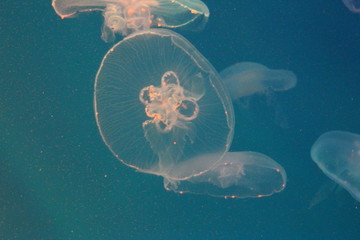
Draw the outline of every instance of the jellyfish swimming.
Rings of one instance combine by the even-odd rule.
[[[142,30],[147,30],[151,27],[163,27],[172,28],[187,27],[193,30],[201,29],[206,23],[209,16],[209,11],[206,5],[201,0],[113,0],[53,0],[52,5],[57,14],[62,18],[72,17],[82,12],[101,11],[104,18],[102,30],[102,39],[107,42],[112,42],[115,38],[115,34],[119,34],[126,36],[134,32]]]
[[[164,179],[164,185],[165,189],[174,191],[180,193],[184,193],[188,192],[198,194],[207,194],[215,197],[234,198],[244,198],[269,196],[284,189],[286,185],[286,173],[282,166],[269,157],[263,154],[255,152],[244,151],[242,152],[229,152],[208,171],[202,174],[183,181],[172,181],[168,179]],[[200,162],[207,161],[212,155],[202,155],[195,161]]]
[[[313,160],[324,173],[332,180],[344,188],[358,201],[360,201],[360,135],[343,131],[332,131],[322,134],[313,145],[311,149],[311,156]]]
[[[222,84],[220,76],[209,62],[183,37],[169,30],[163,29],[151,29],[133,33],[115,45],[104,57],[97,74],[95,82],[94,101],[95,116],[100,133],[105,144],[122,163],[139,171],[164,177],[164,188],[178,192],[184,191],[218,196],[247,197],[268,195],[282,190],[285,186],[286,174],[282,167],[269,158],[258,153],[228,153],[232,141],[235,122],[232,103],[229,94]],[[196,191],[203,183],[208,185],[207,191],[201,192]]]
[[[360,13],[360,0],[342,0],[345,6],[351,11],[355,13]]]
[[[269,91],[285,91],[290,89],[296,86],[297,80],[296,75],[292,71],[284,70],[270,69],[265,66],[261,64],[250,62],[243,62],[234,64],[220,72],[220,76],[222,77],[224,85],[225,85],[232,99],[235,100],[239,98],[246,97],[256,94],[263,94]]]
[[[297,78],[293,71],[277,69],[270,69],[261,64],[252,62],[241,62],[232,65],[220,72],[223,82],[232,99],[241,110],[242,119],[249,119],[249,123],[255,123],[257,118],[263,120],[265,114],[267,117],[267,121],[272,122],[278,127],[285,129],[291,127],[282,105],[277,99],[276,93],[281,91],[282,92],[289,90],[295,87],[297,83]]]
[[[232,104],[221,83],[217,72],[207,60],[185,39],[181,36],[165,29],[153,29],[149,31],[134,33],[121,41],[108,51],[102,62],[95,81],[95,108],[96,118],[101,135],[106,144],[118,159],[127,165],[143,172],[159,175],[170,179],[181,180],[200,174],[208,169],[227,152],[232,140],[234,121]],[[192,159],[204,154],[212,154],[214,157],[200,166],[193,164]]]

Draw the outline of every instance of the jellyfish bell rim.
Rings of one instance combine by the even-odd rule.
[[[180,24],[176,24],[174,25],[165,23],[157,25],[160,27],[163,27],[172,29],[179,28],[192,31],[199,31],[204,29],[207,23],[210,16],[210,11],[207,5],[201,0],[195,0],[198,5],[194,4],[192,6],[193,2],[188,0],[171,0],[171,2],[180,6],[187,10],[193,14],[197,15],[197,17],[189,20]],[[196,23],[194,27],[194,22]],[[165,0],[161,0],[159,1],[163,1]]]
[[[220,161],[228,151],[231,145],[234,133],[235,118],[233,106],[229,95],[226,91],[221,81],[221,77],[217,71],[212,65],[189,41],[179,34],[167,29],[155,28],[157,29],[152,29],[135,32],[125,37],[108,50],[101,62],[95,78],[94,89],[94,112],[97,125],[102,139],[108,148],[117,159],[125,165],[134,169],[139,172],[141,172],[161,176],[167,179],[177,181],[185,180],[202,174],[208,171],[211,167],[202,171],[197,172],[185,177],[177,177],[169,176],[164,173],[158,172],[151,169],[143,169],[122,159],[121,154],[116,152],[108,142],[103,132],[99,119],[99,115],[97,103],[97,87],[102,68],[106,61],[108,56],[121,44],[129,40],[140,36],[149,34],[163,38],[171,38],[172,43],[179,48],[190,57],[193,61],[197,63],[197,66],[203,70],[211,71],[215,78],[210,78],[209,80],[212,87],[222,104],[226,120],[228,131],[226,139],[226,143],[219,159],[210,166],[216,165],[216,162]],[[187,164],[190,159],[177,165],[178,168]],[[183,45],[192,50],[191,52],[180,46]],[[198,59],[200,57],[201,63],[199,63]],[[206,66],[206,68],[202,67]]]
[[[89,7],[87,4],[86,6],[88,7],[80,10],[72,11],[70,11],[68,10],[72,8],[70,7],[65,8],[63,7],[59,7],[58,3],[62,4],[60,3],[66,2],[66,0],[53,0],[52,2],[52,6],[56,13],[58,15],[63,19],[67,18],[71,18],[76,16],[80,13],[84,12],[99,11],[103,12],[105,10],[106,6],[107,3],[102,6],[101,7],[98,3],[97,6]],[[80,6],[77,7],[81,7],[81,4]]]

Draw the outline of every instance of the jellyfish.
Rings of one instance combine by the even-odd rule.
[[[332,180],[348,191],[354,199],[360,202],[360,135],[343,131],[330,131],[320,136],[311,148],[311,156],[313,160],[324,173]]]
[[[151,27],[161,27],[174,28],[185,27],[194,30],[201,29],[206,23],[209,16],[209,11],[206,5],[201,0],[113,0],[53,0],[52,5],[57,14],[62,18],[72,17],[82,12],[101,11],[104,18],[102,30],[102,39],[107,42],[112,42],[115,38],[115,34],[119,34],[126,36],[134,32],[143,30],[147,30]]]
[[[278,70],[270,69],[265,66],[258,63],[248,62],[240,62],[232,65],[221,72],[220,73],[224,84],[234,102],[240,109],[244,119],[251,118],[250,122],[257,122],[253,119],[259,116],[262,120],[264,114],[270,117],[270,122],[274,122],[275,125],[283,129],[289,128],[289,125],[286,114],[281,103],[277,99],[276,92],[289,90],[295,87],[297,82],[296,76],[292,71],[286,70]]]
[[[240,62],[242,63],[237,63],[227,68],[220,73],[223,80],[224,84],[229,92],[232,99],[235,100],[241,98],[250,96],[256,94],[264,94],[270,91],[285,91],[290,89],[296,86],[297,80],[296,75],[292,71],[284,70],[274,70],[270,69],[263,65],[257,63],[249,62]]]
[[[208,169],[227,152],[231,142],[233,133],[234,119],[232,104],[221,83],[217,72],[207,60],[185,39],[171,31],[163,29],[153,29],[149,31],[133,33],[110,49],[103,59],[95,81],[95,106],[96,118],[102,138],[117,158],[125,164],[139,171],[159,175],[170,179],[181,180],[200,174]],[[212,154],[214,157],[200,166],[191,163],[192,159],[201,154]]]
[[[122,163],[141,172],[157,175],[164,178],[165,189],[180,192],[183,186],[192,184],[193,188],[186,188],[196,193],[199,186],[207,182],[212,188],[202,193],[214,196],[225,196],[244,197],[269,195],[282,189],[286,178],[285,171],[271,159],[256,153],[228,153],[232,141],[235,122],[233,108],[229,94],[222,84],[220,76],[209,62],[182,36],[165,29],[151,29],[147,31],[136,32],[128,36],[110,49],[103,59],[95,79],[94,104],[95,116],[101,137],[109,149]],[[251,193],[241,191],[247,187]],[[218,184],[214,178],[220,179]],[[269,177],[264,181],[263,177]]]
[[[275,193],[282,191],[286,185],[286,173],[282,166],[266,155],[257,152],[243,151],[241,152],[229,152],[225,154],[223,158],[219,161],[208,171],[202,174],[183,181],[172,181],[168,179],[164,179],[164,185],[165,189],[180,193],[190,193],[210,195],[215,197],[234,198],[249,198],[269,196]],[[207,161],[213,156],[209,155],[201,155],[195,162],[202,162]]]
[[[360,13],[360,0],[342,0],[345,6],[351,11],[355,13]]]

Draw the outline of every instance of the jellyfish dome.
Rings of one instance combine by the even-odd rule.
[[[360,201],[360,135],[355,134],[343,131],[332,131],[321,135],[317,141],[313,145],[311,151],[311,156],[313,160],[326,175],[335,182],[344,188],[358,201]]]
[[[101,11],[104,18],[104,23],[102,29],[102,39],[107,42],[115,41],[115,34],[119,34],[126,36],[134,32],[151,29],[149,27],[163,27],[172,28],[187,27],[193,30],[202,29],[206,23],[209,16],[209,11],[206,5],[201,0],[53,0],[52,5],[57,14],[62,18],[72,17],[82,12]]]
[[[142,172],[158,175],[170,180],[183,180],[202,174],[212,167],[228,151],[233,136],[234,116],[230,98],[223,88],[219,75],[209,62],[183,37],[171,31],[163,29],[152,29],[152,30],[134,33],[121,41],[108,51],[103,60],[96,76],[94,98],[94,103],[96,119],[101,136],[108,147],[121,162]],[[196,161],[199,157],[206,155],[212,155],[207,161]]]

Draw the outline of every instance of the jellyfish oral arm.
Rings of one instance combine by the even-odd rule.
[[[170,71],[164,73],[161,82],[161,87],[156,87],[152,85],[144,88],[140,91],[139,98],[141,102],[145,105],[145,112],[148,117],[153,119],[144,122],[145,125],[152,123],[156,125],[157,129],[161,132],[169,132],[175,127],[186,128],[186,122],[195,119],[199,111],[199,107],[196,101],[199,100],[185,95],[185,90],[180,85],[178,77],[175,72]]]
[[[152,24],[152,20],[153,16],[151,13],[151,7],[158,5],[158,2],[153,0],[134,1],[134,0],[123,1],[112,3],[107,4],[105,9],[103,13],[104,19],[104,23],[102,31],[102,39],[107,42],[113,41],[115,38],[115,33],[118,33],[124,36],[137,31],[144,30],[148,30]]]

